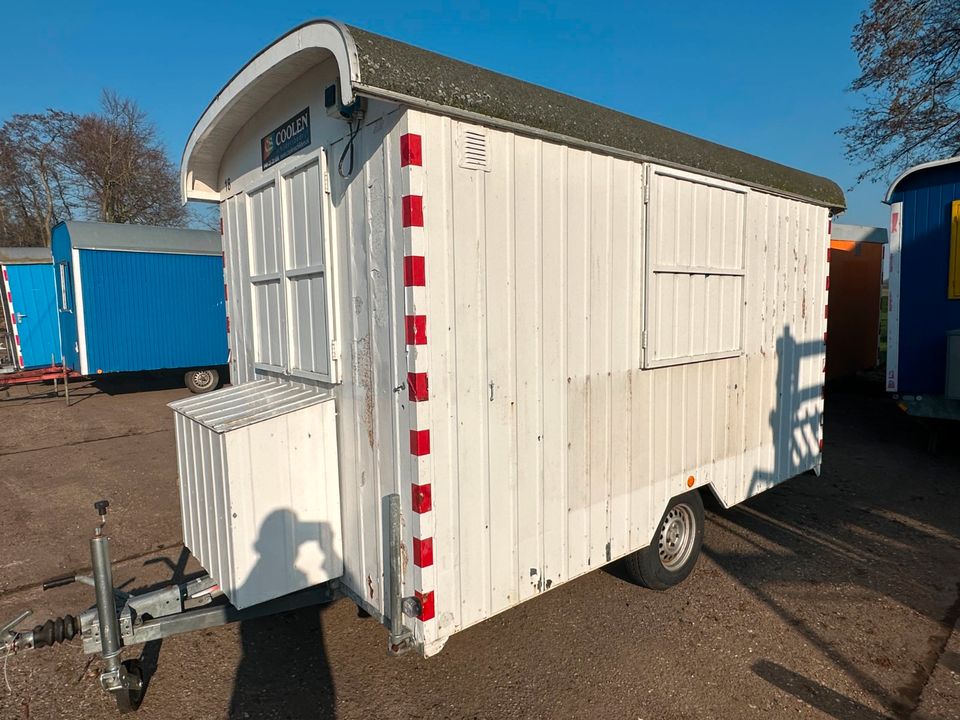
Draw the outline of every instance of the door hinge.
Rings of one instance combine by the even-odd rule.
[[[331,191],[330,187],[331,181],[329,172],[325,168],[323,171],[323,180],[324,190],[325,194],[330,195]]]
[[[651,184],[649,178],[644,184],[643,196],[643,200],[644,204],[649,204],[650,200],[650,190]]]
[[[339,351],[338,342],[334,339],[330,344],[331,358],[335,361],[339,361]]]
[[[648,334],[647,330],[643,330],[642,333],[642,348],[646,349],[647,348],[648,338]]]

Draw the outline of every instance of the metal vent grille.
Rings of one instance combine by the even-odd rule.
[[[487,135],[483,128],[461,125],[459,137],[460,161],[460,167],[471,170],[489,171]]]

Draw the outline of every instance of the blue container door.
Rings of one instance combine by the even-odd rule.
[[[49,264],[15,265],[7,266],[14,315],[17,323],[24,368],[42,367],[60,361],[60,338],[53,269]]]

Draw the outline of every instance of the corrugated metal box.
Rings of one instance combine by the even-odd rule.
[[[947,333],[960,326],[960,297],[954,296],[960,273],[957,261],[960,256],[960,155],[919,165],[908,169],[891,184],[884,201],[891,206],[890,221],[890,263],[887,329],[886,386],[889,391],[905,395],[943,396],[944,391]]]
[[[335,402],[332,396],[316,389],[273,380],[259,381],[172,403],[170,407],[175,411],[184,541],[236,607],[242,608],[339,577],[343,569]]]
[[[62,298],[59,320],[63,354],[66,366],[85,375],[105,373],[187,368],[209,368],[227,363],[228,358],[223,265],[219,235],[208,231],[69,221],[54,227],[52,241],[58,295]]]
[[[834,223],[832,227],[830,277],[830,342],[827,349],[827,380],[854,375],[858,372],[878,367],[879,358],[881,288],[883,279],[882,267],[887,240],[887,231],[883,228],[847,225]]]

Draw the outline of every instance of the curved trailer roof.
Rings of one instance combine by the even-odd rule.
[[[422,108],[637,159],[649,160],[730,180],[808,201],[838,211],[845,209],[844,193],[835,182],[579,99],[331,20],[313,20],[292,30],[256,55],[219,92],[196,124],[185,147],[181,168],[182,199],[219,201],[218,176],[220,161],[229,143],[245,123],[284,85],[331,56],[337,61],[343,103],[350,104],[357,95],[386,98]]]
[[[909,168],[900,174],[893,182],[890,186],[886,194],[883,202],[890,205],[892,197],[900,183],[915,173],[921,171],[938,167],[945,166],[960,162],[960,155],[948,158],[929,162],[922,163]]]

